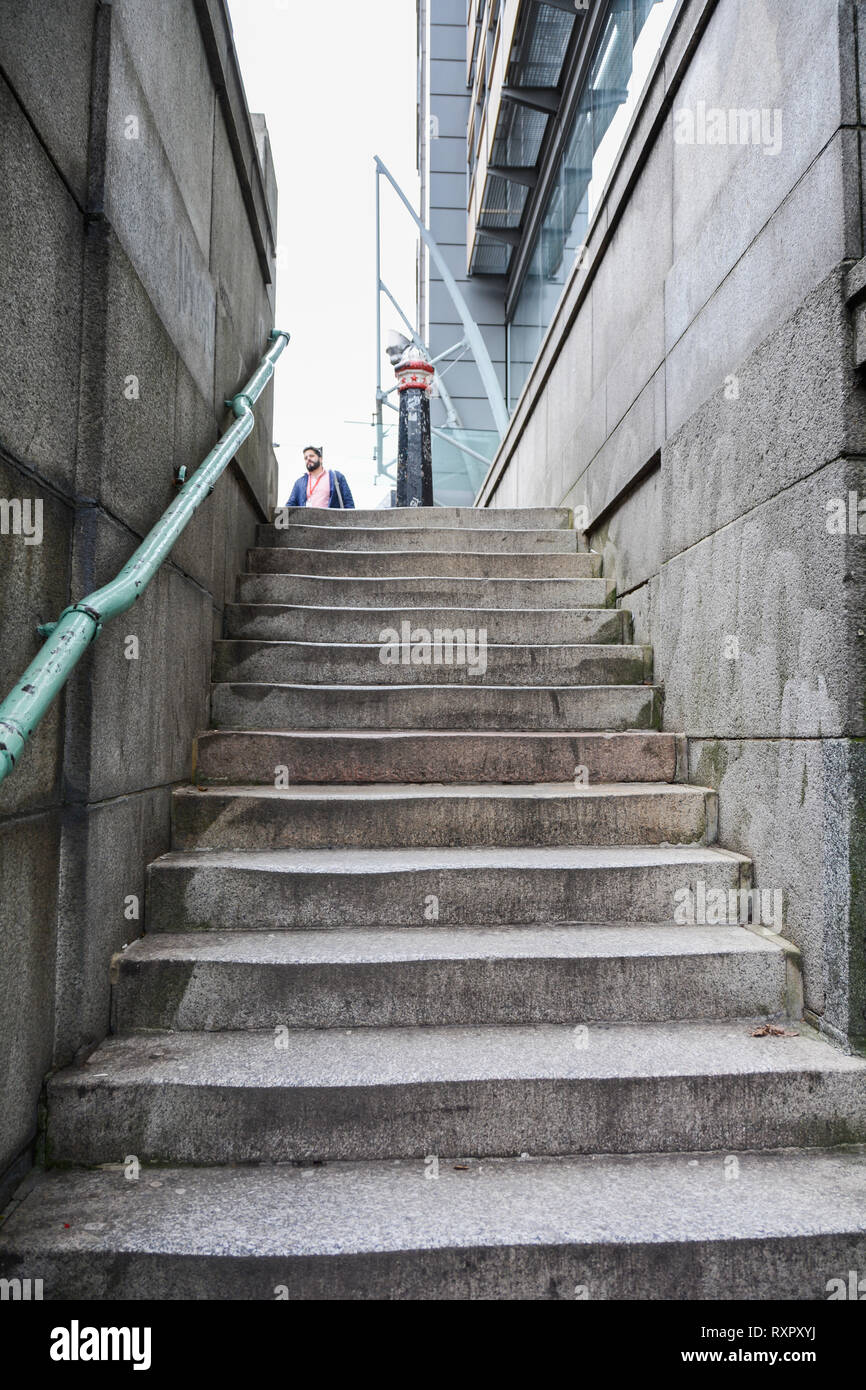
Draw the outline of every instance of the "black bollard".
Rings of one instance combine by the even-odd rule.
[[[435,374],[433,366],[420,350],[410,345],[394,368],[399,384],[399,421],[397,475],[397,507],[433,506],[433,494],[429,396]]]

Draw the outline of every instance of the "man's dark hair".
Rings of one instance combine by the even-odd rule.
[[[323,457],[323,447],[317,446],[309,445],[304,447],[303,452],[312,451],[317,454],[321,460]]]

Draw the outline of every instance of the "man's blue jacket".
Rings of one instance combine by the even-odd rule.
[[[339,486],[339,491],[342,496],[344,508],[354,508],[355,504],[345,476],[337,470],[329,470],[330,484],[330,491],[329,508],[339,508],[341,504],[335,484],[335,479]],[[306,507],[307,474],[297,479],[292,489],[287,505],[289,507]]]

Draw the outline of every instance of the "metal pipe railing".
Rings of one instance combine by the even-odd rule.
[[[273,374],[276,362],[289,340],[289,333],[275,329],[270,335],[272,344],[244,388],[225,404],[233,410],[236,418],[113,581],[63,611],[56,624],[45,624],[38,630],[49,638],[0,707],[0,784],[13,769],[24,747],[87,648],[107,621],[129,609],[147,586],[200,505],[254,427],[253,406]]]

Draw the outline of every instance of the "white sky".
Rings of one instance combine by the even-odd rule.
[[[250,109],[265,114],[272,145],[279,193],[277,300],[276,322],[293,336],[276,370],[274,436],[280,468],[280,502],[286,501],[292,481],[303,472],[302,448],[309,442],[325,446],[325,463],[346,473],[357,504],[376,507],[388,493],[384,483],[374,487],[374,428],[344,421],[371,421],[375,400],[375,193],[373,155],[379,155],[418,207],[418,180],[415,165],[416,95],[416,0],[229,0],[236,45]],[[415,227],[383,179],[383,278],[411,320],[415,317]],[[383,295],[383,331],[403,327]],[[386,463],[396,452],[396,430],[386,444]],[[394,379],[386,358],[383,379],[387,390]]]

